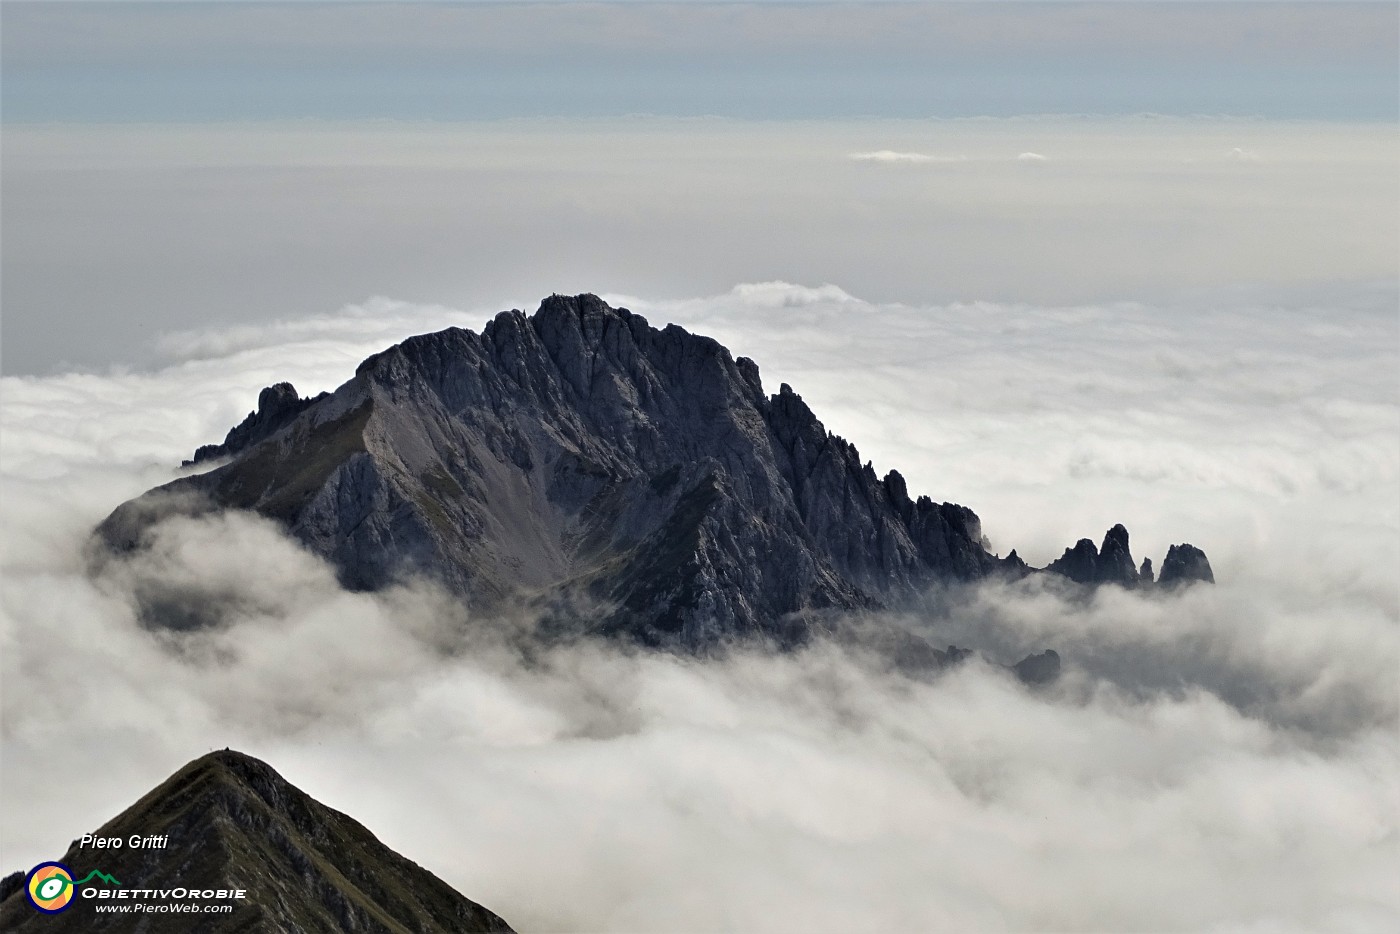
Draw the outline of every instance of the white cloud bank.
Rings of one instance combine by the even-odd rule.
[[[485,315],[387,302],[266,330],[182,335],[165,343],[174,360],[157,372],[3,380],[3,616],[0,855],[6,870],[49,858],[195,755],[226,744],[263,757],[311,794],[356,816],[389,843],[525,930],[1391,930],[1400,914],[1400,743],[1397,738],[1400,415],[1392,382],[1397,350],[1394,288],[1340,290],[1326,303],[1218,295],[1175,307],[871,306],[836,287],[759,283],[699,301],[627,301],[634,310],[711,334],[759,362],[769,389],[786,380],[882,470],[898,466],[912,489],[975,507],[998,546],[1044,562],[1073,539],[1125,521],[1139,557],[1188,539],[1209,551],[1221,583],[1161,600],[1106,590],[1081,607],[1030,586],[949,595],[945,614],[904,622],[988,656],[932,681],[913,681],[826,645],[778,658],[742,654],[723,663],[591,648],[552,651],[530,667],[428,588],[353,595],[267,523],[242,517],[172,523],[149,558],[96,581],[84,576],[79,550],[88,530],[118,502],[171,475],[169,466],[237,421],[266,382],[290,378],[305,393],[335,386],[363,355],[409,332],[484,321]],[[132,590],[155,583],[230,601],[228,629],[156,639],[132,618]],[[994,665],[1047,645],[1062,652],[1067,673],[1051,691],[1029,692]]]

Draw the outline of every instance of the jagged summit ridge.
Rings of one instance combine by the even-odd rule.
[[[1144,558],[1140,566],[1135,567],[1129,544],[1129,533],[1123,525],[1117,524],[1106,533],[1101,547],[1096,549],[1091,539],[1081,539],[1044,570],[1086,585],[1113,584],[1131,588],[1158,585],[1167,587],[1196,582],[1214,583],[1213,571],[1203,551],[1189,544],[1171,545],[1163,563],[1160,578],[1154,581],[1153,566],[1150,558]]]
[[[278,520],[310,549],[330,559],[348,587],[375,589],[409,574],[428,574],[481,608],[524,597],[545,601],[561,619],[586,604],[592,628],[658,644],[700,645],[740,635],[800,641],[824,612],[900,605],[932,584],[1030,572],[1020,558],[991,555],[972,509],[911,494],[898,471],[879,477],[852,444],[828,431],[790,385],[765,394],[756,363],[673,324],[660,328],[593,295],[553,295],[535,313],[501,312],[479,334],[459,327],[414,337],[367,358],[335,393],[301,401],[289,385],[280,389],[223,445],[231,462],[199,476],[185,477],[119,508],[99,531],[117,549],[137,547],[148,526],[172,509],[247,508]],[[1118,525],[1103,545],[1049,569],[1085,583],[1139,583],[1127,549],[1127,532]]]

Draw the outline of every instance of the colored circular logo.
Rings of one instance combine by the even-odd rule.
[[[74,895],[73,873],[66,865],[56,862],[46,862],[34,867],[28,875],[26,892],[29,900],[35,909],[45,913],[54,914],[64,911],[71,905]]]

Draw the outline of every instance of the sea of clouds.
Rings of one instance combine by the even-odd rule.
[[[179,460],[241,419],[263,385],[290,379],[304,395],[336,387],[362,358],[409,334],[454,325],[479,328],[495,309],[465,311],[378,299],[332,314],[273,325],[165,335],[158,369],[1,380],[0,697],[0,869],[53,858],[194,756],[228,745],[263,758],[311,795],[358,818],[385,841],[525,931],[1392,930],[1400,915],[1400,753],[1397,678],[1400,662],[1400,405],[1395,378],[1400,348],[1394,284],[1357,284],[1307,292],[1218,291],[1159,306],[886,305],[868,303],[835,286],[767,282],[700,299],[663,301],[609,295],[659,325],[673,320],[758,361],[770,393],[785,381],[882,472],[897,467],[915,492],[973,507],[997,550],[1043,565],[1076,539],[1125,523],[1138,559],[1188,540],[1209,553],[1219,583],[1158,596],[1107,588],[1080,602],[1028,582],[947,593],[939,613],[897,621],[980,654],[937,678],[906,678],[873,656],[823,643],[780,657],[746,651],[708,661],[594,645],[544,649],[528,666],[502,633],[517,621],[477,619],[426,585],[361,595],[340,591],[330,570],[262,520],[240,515],[168,523],[148,555],[92,577],[82,555],[90,529],[120,502],[172,477]],[[230,607],[226,628],[176,637],[148,632],[137,622],[135,592],[155,580]],[[1049,646],[1064,658],[1065,675],[1048,690],[1023,687],[1000,666]]]

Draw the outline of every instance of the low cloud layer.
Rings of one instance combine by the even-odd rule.
[[[1400,753],[1394,673],[1400,661],[1400,519],[1394,287],[1340,287],[1328,297],[1218,293],[1173,306],[872,305],[838,287],[763,282],[700,300],[624,302],[657,325],[675,320],[757,360],[769,391],[785,380],[881,470],[900,468],[912,490],[974,507],[997,547],[1041,564],[1074,540],[1125,522],[1139,558],[1188,539],[1211,554],[1220,584],[1160,597],[1104,589],[1085,602],[1032,583],[945,592],[938,612],[880,619],[980,653],[937,679],[907,678],[878,658],[823,643],[781,658],[747,653],[708,662],[594,646],[549,649],[526,665],[507,637],[523,620],[477,620],[425,585],[373,595],[341,592],[329,570],[262,521],[239,515],[168,523],[150,554],[92,579],[80,555],[88,530],[121,500],[171,476],[171,465],[239,419],[265,383],[290,378],[304,394],[335,387],[365,354],[413,331],[483,323],[486,314],[388,302],[263,329],[182,334],[164,341],[168,364],[153,372],[3,380],[4,488],[0,859],[7,870],[50,858],[192,757],[225,744],[267,758],[282,774],[525,930],[1388,930],[1400,916]],[[134,618],[134,592],[155,586],[229,607],[224,628],[176,637],[145,632]],[[1046,646],[1061,652],[1067,671],[1053,689],[1027,690],[1000,666]]]

